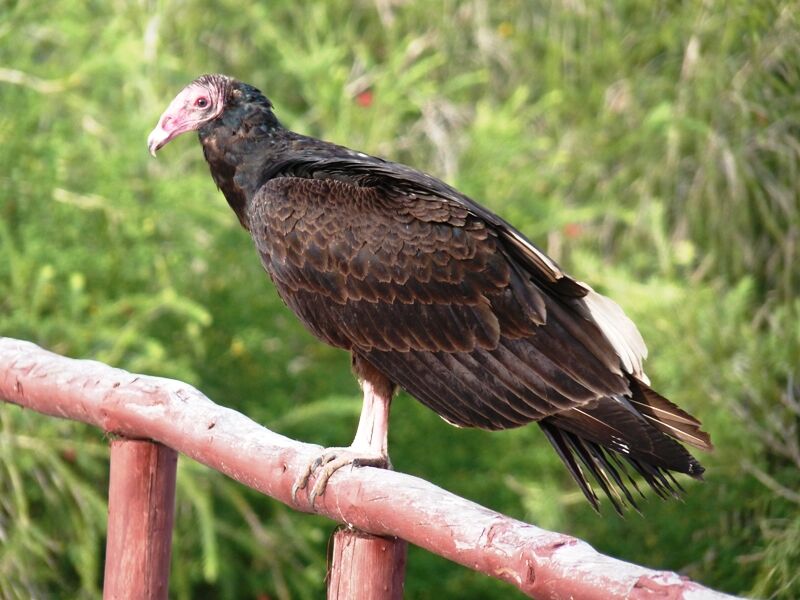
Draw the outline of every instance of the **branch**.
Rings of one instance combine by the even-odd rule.
[[[441,556],[511,584],[529,596],[541,598],[628,599],[730,598],[671,572],[656,571],[605,556],[581,540],[523,523],[454,495],[416,477],[375,468],[342,469],[333,474],[325,493],[312,508],[303,494],[293,503],[291,485],[307,464],[319,454],[321,447],[291,440],[262,427],[241,414],[213,403],[197,389],[176,380],[133,374],[95,361],[70,359],[48,352],[29,342],[0,337],[0,398],[44,414],[85,422],[126,437],[156,440],[300,511],[316,513],[374,534],[397,536]]]

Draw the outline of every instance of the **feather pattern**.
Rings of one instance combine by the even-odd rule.
[[[257,89],[220,75],[200,82],[225,92],[225,110],[199,128],[200,140],[213,177],[243,226],[250,231],[264,266],[282,298],[314,335],[334,346],[346,349],[456,426],[497,430],[537,422],[590,503],[599,505],[591,480],[608,496],[616,510],[635,505],[633,491],[639,492],[629,472],[637,473],[661,497],[681,491],[670,470],[699,478],[704,469],[678,441],[705,449],[712,447],[698,420],[652,390],[641,365],[648,352],[637,329],[617,304],[570,276],[510,224],[440,180],[412,168],[288,131],[274,117],[271,104]]]

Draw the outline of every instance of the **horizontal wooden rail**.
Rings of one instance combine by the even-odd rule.
[[[396,536],[455,562],[510,583],[531,597],[554,599],[707,599],[730,598],[671,572],[652,570],[603,555],[581,540],[521,522],[454,495],[414,476],[372,468],[342,469],[333,474],[325,493],[312,507],[303,493],[293,502],[291,490],[294,480],[320,451],[319,446],[297,442],[266,429],[239,413],[215,404],[195,388],[175,380],[134,374],[93,361],[70,359],[48,352],[29,342],[0,337],[0,398],[44,414],[85,422],[126,437],[155,440],[233,478],[300,511],[313,512],[376,535]]]

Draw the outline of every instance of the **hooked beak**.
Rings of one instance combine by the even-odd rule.
[[[155,159],[157,150],[164,146],[169,140],[169,134],[163,130],[159,124],[150,134],[147,141],[149,154],[150,153]]]
[[[174,99],[160,117],[156,126],[149,135],[147,140],[149,153],[155,158],[157,151],[179,135],[188,131],[196,130],[200,123],[193,116],[187,108],[186,89]]]
[[[185,132],[198,130],[202,125],[219,116],[224,107],[224,103],[217,88],[211,89],[207,86],[193,82],[182,90],[172,101],[164,112],[160,116],[156,126],[149,135],[147,140],[148,150],[152,156],[156,157],[156,152],[172,140]],[[212,111],[208,106],[209,97],[214,94],[216,109]],[[197,100],[202,95],[207,104],[198,105]]]
[[[153,157],[156,157],[156,152],[164,146],[175,137],[185,130],[174,126],[174,121],[168,117],[162,117],[156,126],[149,135],[147,140],[148,150]]]

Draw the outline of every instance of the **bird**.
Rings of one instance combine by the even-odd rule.
[[[278,120],[272,103],[258,88],[223,74],[206,74],[186,85],[165,109],[147,140],[151,155],[185,132],[196,131],[214,182],[253,241],[263,266],[283,301],[315,337],[351,354],[353,370],[363,393],[363,404],[355,436],[349,447],[324,449],[294,482],[293,499],[304,490],[311,504],[322,495],[331,475],[346,465],[390,468],[387,442],[391,399],[401,388],[456,427],[504,430],[536,422],[594,510],[599,510],[598,486],[620,514],[625,506],[638,509],[634,493],[644,496],[631,473],[637,473],[659,497],[679,496],[683,490],[673,472],[701,480],[704,468],[682,444],[711,451],[711,440],[697,419],[652,389],[642,366],[648,352],[640,333],[618,304],[571,276],[507,221],[439,179],[414,168],[291,131]]]

